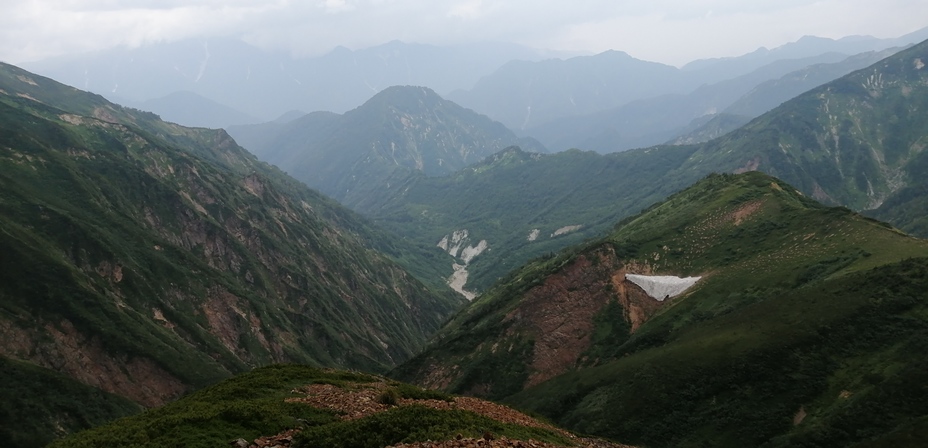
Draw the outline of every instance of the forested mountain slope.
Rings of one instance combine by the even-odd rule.
[[[258,160],[237,145],[224,131],[186,128],[160,121],[152,114],[119,107],[106,100],[4,64],[0,68],[0,318],[0,355],[28,361],[146,405],[159,404],[253,366],[284,361],[381,371],[412,355],[460,302],[451,295],[431,290],[372,246],[385,246],[383,235],[358,216]]]

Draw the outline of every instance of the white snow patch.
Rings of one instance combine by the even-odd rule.
[[[682,278],[674,276],[649,276],[633,274],[627,274],[626,279],[642,288],[648,295],[657,300],[662,301],[668,298],[674,297],[682,293],[694,285],[702,277],[690,277]]]
[[[454,273],[448,278],[448,285],[454,290],[464,296],[467,300],[471,301],[476,297],[475,293],[464,290],[464,285],[465,285],[469,275],[466,269],[466,265],[454,263],[453,265]]]
[[[446,235],[438,242],[437,247],[438,247],[446,251],[448,250],[449,239],[447,235]]]
[[[540,229],[532,229],[527,237],[527,241],[534,241],[537,239],[540,234]]]
[[[583,225],[570,225],[572,226],[567,226],[557,229],[553,234],[552,232],[551,237],[554,237],[562,235],[576,231],[583,227],[581,226]]]
[[[445,251],[455,258],[458,258],[463,262],[460,264],[455,261],[452,265],[454,272],[447,280],[449,286],[462,295],[468,300],[472,300],[477,295],[463,289],[468,277],[467,266],[473,259],[485,251],[490,249],[487,240],[481,240],[475,245],[469,245],[469,232],[465,229],[461,229],[443,237],[436,245]]]
[[[480,254],[487,249],[488,245],[487,240],[482,240],[475,246],[468,246],[463,249],[461,253],[461,258],[464,262],[466,266],[472,259]]]
[[[460,250],[464,245],[468,236],[468,231],[465,229],[454,231],[451,235],[447,235],[436,245],[446,251],[454,257],[457,257]]]

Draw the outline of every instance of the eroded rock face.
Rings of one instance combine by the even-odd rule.
[[[413,380],[428,387],[445,389],[480,396],[494,395],[495,383],[521,381],[521,388],[531,387],[576,368],[579,364],[590,365],[583,358],[592,345],[598,318],[607,306],[614,303],[620,305],[626,325],[615,325],[623,331],[634,332],[663,306],[662,302],[654,299],[640,287],[627,279],[627,271],[633,268],[635,272],[650,272],[649,265],[619,259],[611,245],[604,245],[595,250],[579,255],[562,268],[544,278],[542,283],[527,290],[518,301],[517,305],[502,318],[498,335],[478,342],[476,346],[450,358],[444,355],[426,360]],[[474,370],[487,361],[480,356],[500,357],[524,363],[524,380],[518,379],[519,373],[492,373],[473,380]],[[466,387],[456,386],[469,377]],[[530,345],[528,349],[519,351],[526,342]]]
[[[0,321],[0,338],[11,343],[0,344],[0,354],[13,358],[24,359],[46,368],[68,375],[83,383],[130,399],[148,407],[159,406],[177,398],[189,389],[185,384],[148,358],[113,354],[106,349],[99,338],[88,337],[77,330],[70,321],[64,320],[54,324],[50,323],[28,329],[18,327],[7,321]]]
[[[474,245],[469,244],[471,240],[467,229],[461,229],[444,236],[437,244],[438,247],[445,251],[455,259],[452,265],[454,273],[447,280],[447,284],[469,301],[475,298],[476,294],[464,289],[469,275],[467,267],[471,261],[489,248],[488,240],[481,240]],[[456,262],[459,259],[461,263]]]
[[[623,308],[626,321],[630,324],[632,333],[661,307],[661,303],[651,297],[639,287],[626,279],[626,266],[616,255],[611,247],[604,247],[588,255],[581,255],[574,262],[557,273],[547,278],[544,284],[529,290],[518,310],[522,327],[526,327],[534,335],[535,341],[529,377],[524,387],[530,387],[566,372],[576,366],[582,355],[591,347],[595,316],[612,301],[617,301]]]
[[[617,299],[624,309],[624,313],[627,321],[630,325],[630,333],[635,333],[641,325],[645,322],[659,310],[664,303],[655,299],[637,285],[627,279],[627,270],[631,267],[627,265],[615,272],[612,277],[612,282],[617,292]]]
[[[525,328],[536,336],[530,368],[530,372],[525,388],[542,382],[566,371],[575,365],[580,355],[589,348],[594,325],[593,317],[612,300],[616,300],[616,294],[606,285],[611,285],[611,273],[621,268],[621,264],[611,251],[604,250],[587,256],[581,256],[570,265],[555,275],[548,278],[543,284],[528,291],[521,305],[511,317],[520,316],[518,327]]]

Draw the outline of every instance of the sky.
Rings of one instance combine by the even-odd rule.
[[[337,46],[359,49],[397,40],[412,43],[448,45],[476,42],[512,42],[536,48],[578,53],[596,53],[611,49],[624,51],[637,58],[679,66],[694,59],[743,55],[760,47],[772,48],[808,35],[836,38],[852,35],[869,35],[881,38],[896,37],[928,26],[928,0],[558,0],[91,0],[0,0],[0,60],[16,64],[62,55],[194,38],[235,37],[265,49],[285,50],[298,57],[322,54]]]

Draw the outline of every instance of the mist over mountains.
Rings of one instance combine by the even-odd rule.
[[[535,60],[543,58],[546,53],[511,44],[479,44],[448,47],[405,43],[398,41],[360,50],[352,50],[340,47],[322,56],[311,58],[294,58],[287,54],[264,51],[234,39],[203,39],[151,45],[133,49],[115,49],[93,54],[59,58],[27,64],[29,69],[77,87],[115,99],[122,98],[142,103],[180,92],[192,92],[221,105],[255,117],[261,121],[270,121],[290,110],[344,112],[354,108],[382,89],[395,85],[423,85],[442,92],[469,87],[480,78],[512,59]],[[247,124],[233,121],[224,124]]]
[[[738,57],[694,61],[681,68],[639,60],[617,50],[590,56],[565,57],[555,53],[502,43],[439,46],[397,42],[356,50],[339,47],[319,57],[303,58],[262,50],[235,39],[196,39],[148,45],[133,49],[120,48],[84,55],[72,55],[26,64],[28,69],[136,108],[151,110],[178,124],[215,127],[271,121],[290,110],[344,112],[356,107],[381,90],[394,85],[415,85],[427,87],[455,102],[488,116],[525,135],[563,118],[607,111],[638,100],[670,94],[688,94],[698,87],[740,77],[781,60],[808,60],[806,65],[824,61],[822,55],[834,53],[846,56],[908,45],[923,40],[928,31],[921,30],[895,39],[879,39],[868,37],[830,39],[809,37],[771,50],[763,49]],[[764,79],[755,79],[755,84],[786,73],[774,71]],[[584,142],[570,141],[574,147]]]

